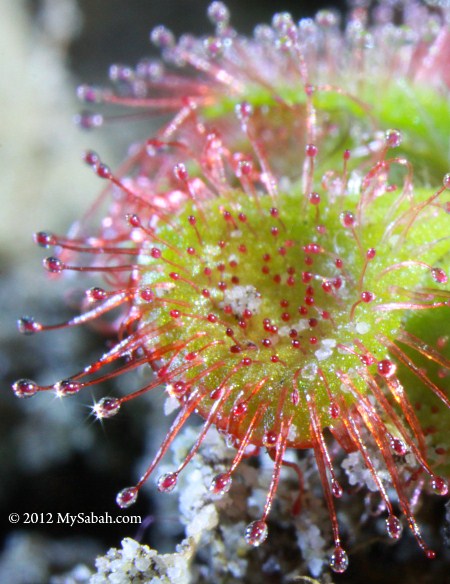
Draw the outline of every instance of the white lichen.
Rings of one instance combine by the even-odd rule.
[[[353,486],[365,487],[372,492],[378,492],[379,490],[371,472],[367,467],[360,452],[350,452],[344,459],[341,465],[348,477],[349,484]],[[376,468],[378,477],[384,482],[390,482],[390,475],[377,456],[372,456],[372,459]]]
[[[178,546],[175,553],[169,554],[159,554],[153,549],[146,545],[142,545],[131,538],[125,538],[122,542],[122,549],[111,548],[105,556],[97,558],[96,563],[97,573],[91,577],[90,584],[140,584],[144,583],[153,584],[190,584],[190,564],[196,549],[195,540],[184,540],[182,544]]]

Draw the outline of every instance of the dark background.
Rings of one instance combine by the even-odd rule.
[[[172,30],[177,36],[183,33],[207,34],[212,32],[212,25],[205,14],[211,0],[78,0],[85,21],[80,35],[73,43],[69,51],[71,67],[78,76],[89,82],[98,81],[99,70],[105,72],[110,64],[116,62],[132,64],[144,55],[154,50],[148,40],[149,32],[155,25],[163,24]],[[341,2],[290,0],[229,0],[225,3],[231,11],[231,23],[238,31],[249,34],[257,23],[270,22],[272,15],[276,12],[288,11],[297,19],[307,16],[312,16],[321,8],[332,7],[342,10],[346,3]]]

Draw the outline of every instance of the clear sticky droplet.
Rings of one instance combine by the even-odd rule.
[[[336,547],[336,548],[331,557],[329,564],[332,570],[336,573],[341,573],[345,572],[348,566],[349,562],[347,554],[344,549],[340,547]]]
[[[264,433],[262,440],[263,445],[267,448],[272,448],[276,446],[277,440],[277,434],[274,430],[269,430]]]
[[[400,131],[393,129],[391,129],[386,131],[385,137],[386,139],[386,143],[389,148],[394,148],[399,147],[402,141],[402,135]]]
[[[223,44],[221,39],[217,37],[209,37],[204,40],[203,45],[206,53],[209,57],[213,58],[217,58],[222,54],[223,50]]]
[[[150,34],[150,38],[153,44],[157,47],[161,49],[165,49],[170,48],[175,46],[175,38],[172,32],[167,28],[161,25],[159,25],[152,30]]]
[[[331,486],[333,495],[336,498],[341,498],[343,494],[343,490],[341,486],[337,480],[332,478],[331,482]]]
[[[86,103],[100,103],[102,96],[102,91],[94,86],[84,84],[77,87],[77,91],[76,92],[78,99]]]
[[[379,374],[383,377],[387,378],[391,377],[395,374],[396,370],[396,365],[392,362],[390,360],[384,359],[386,360],[380,360],[377,365],[377,370]]]
[[[186,382],[180,380],[180,381],[175,382],[172,386],[172,390],[171,395],[179,399],[185,395],[189,388]]]
[[[356,220],[354,215],[352,212],[346,211],[347,212],[342,212],[340,215],[340,221],[343,227],[348,228],[350,228],[354,226]]]
[[[178,481],[178,477],[177,473],[168,473],[163,475],[159,478],[157,484],[158,491],[167,493],[172,491],[175,487]]]
[[[21,334],[27,335],[31,335],[38,332],[42,331],[42,325],[36,321],[31,317],[23,317],[18,319],[17,323],[18,329]]]
[[[394,453],[400,456],[404,456],[408,451],[408,450],[405,443],[400,439],[396,437],[392,437],[391,439],[391,443],[392,449]]]
[[[82,384],[78,382],[74,381],[70,379],[65,379],[55,384],[54,387],[55,392],[58,397],[64,397],[76,394],[81,390]]]
[[[440,284],[446,284],[448,281],[448,277],[446,273],[443,269],[434,267],[436,268],[431,268],[431,273],[433,280]]]
[[[107,298],[107,292],[102,288],[98,287],[94,287],[86,291],[86,294],[87,298],[90,302],[94,302],[104,300]]]
[[[62,261],[58,258],[54,257],[48,257],[43,260],[43,265],[45,269],[51,273],[60,273],[64,270],[64,265]]]
[[[261,519],[253,522],[248,525],[245,534],[245,539],[248,544],[252,546],[257,547],[263,543],[266,539],[268,534],[268,529],[267,525],[265,521]]]
[[[36,394],[39,390],[39,386],[33,381],[29,379],[20,379],[13,384],[12,388],[15,395],[20,398],[27,398],[31,397]]]
[[[317,155],[318,151],[318,149],[316,145],[314,144],[307,144],[305,147],[305,153],[307,157],[313,158]]]
[[[212,481],[209,489],[212,494],[217,495],[223,495],[227,493],[230,489],[232,484],[232,480],[231,476],[227,473],[221,473],[214,477]]]
[[[99,402],[94,405],[93,410],[97,418],[108,418],[112,417],[118,413],[120,408],[121,404],[120,400],[116,398],[104,397]]]
[[[340,409],[339,405],[334,402],[331,402],[328,411],[329,411],[329,415],[334,419],[335,419],[339,418],[340,414]]]
[[[124,489],[117,494],[116,501],[117,505],[121,508],[127,508],[135,503],[138,495],[138,491],[137,487],[129,487]]]
[[[87,111],[83,111],[78,114],[74,116],[73,120],[75,125],[85,130],[89,130],[101,127],[104,122],[104,118],[100,113]]]
[[[189,178],[189,174],[185,164],[181,163],[179,163],[175,165],[173,169],[174,175],[176,179],[182,182],[186,182]]]
[[[449,491],[448,482],[443,477],[435,476],[434,476],[431,482],[431,486],[434,492],[439,495],[443,496],[447,495]]]
[[[236,105],[235,110],[236,114],[238,118],[243,124],[247,124],[249,120],[253,113],[253,109],[252,105],[247,102],[243,102]]]
[[[53,245],[56,245],[56,238],[53,234],[42,231],[41,231],[34,234],[33,238],[36,244],[40,246],[40,247],[47,248]]]
[[[248,410],[248,406],[247,406],[246,402],[238,402],[233,408],[231,412],[232,416],[235,418],[240,418],[246,414]]]
[[[399,519],[395,515],[390,515],[386,520],[387,531],[390,537],[394,539],[399,539],[402,533],[403,527]]]
[[[209,18],[213,24],[220,25],[227,24],[230,17],[230,13],[226,5],[222,2],[218,1],[214,1],[209,5],[207,13]]]

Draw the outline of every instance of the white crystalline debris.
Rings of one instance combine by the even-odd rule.
[[[190,584],[189,565],[195,551],[193,541],[185,540],[183,545],[178,546],[175,554],[159,554],[148,546],[140,544],[131,538],[125,538],[122,542],[122,549],[111,548],[105,556],[97,558],[96,563],[97,573],[90,578],[90,584],[136,584],[144,582],[166,584]]]
[[[226,469],[222,465],[215,467],[218,461],[225,461],[232,458],[234,451],[227,448],[222,437],[212,428],[205,437],[201,450],[191,462],[189,472],[181,473],[179,483],[177,488],[180,517],[181,522],[186,526],[186,534],[199,541],[201,536],[206,534],[217,526],[219,519],[216,506],[211,503],[211,494],[208,489],[214,476]],[[171,446],[172,460],[168,465],[160,467],[160,474],[170,472],[184,460],[190,448],[198,436],[198,430],[188,426],[180,433]]]
[[[299,332],[309,329],[309,323],[307,319],[301,319],[297,322],[290,326],[286,326],[280,327],[278,331],[278,335],[281,337],[285,337],[289,336],[291,329],[295,329],[298,333]]]
[[[301,377],[305,379],[312,380],[317,376],[317,372],[318,368],[316,363],[315,362],[311,362],[301,369]]]
[[[323,567],[326,562],[325,551],[326,542],[322,536],[320,530],[317,526],[314,521],[306,521],[306,518],[301,520],[301,528],[297,532],[297,541],[302,553],[303,559],[307,564],[312,576],[317,577],[321,574]]]
[[[336,346],[337,343],[335,339],[323,339],[321,342],[321,347],[315,351],[315,355],[318,361],[322,361],[328,358],[333,355],[333,350]]]
[[[278,329],[278,336],[281,337],[287,337],[292,327],[283,326]]]
[[[247,548],[242,535],[245,531],[246,526],[244,522],[239,522],[229,526],[225,526],[221,528],[222,540],[217,539],[211,543],[219,548],[215,552],[215,560],[219,559],[222,563],[226,563],[227,570],[232,576],[242,582],[247,570],[248,561],[246,558],[246,553]]]
[[[316,578],[320,576],[325,566],[327,566],[329,557],[330,533],[328,529],[328,511],[320,490],[316,490],[318,480],[314,456],[309,453],[304,459],[298,462],[304,481],[304,492],[302,498],[302,512],[294,517],[297,544],[311,575]],[[322,534],[321,525],[327,526]]]
[[[220,255],[220,248],[216,245],[207,244],[203,246],[203,249],[204,257],[208,257],[208,258],[212,259]]]
[[[366,334],[370,331],[370,327],[371,328],[369,324],[364,322],[357,322],[355,326],[355,331],[359,334]]]
[[[179,508],[182,520],[186,525],[186,534],[199,539],[204,532],[209,531],[217,526],[219,519],[216,507],[208,501],[209,497],[208,487],[213,477],[212,469],[206,469],[196,468],[191,468],[189,473],[184,476],[186,483],[183,489],[179,491]]]
[[[186,528],[186,534],[193,537],[200,538],[203,532],[209,531],[218,525],[219,519],[216,507],[212,504],[204,506]]]
[[[241,559],[234,554],[238,546],[224,545],[224,525],[219,526],[219,509],[231,508],[236,509],[228,494],[217,499],[209,490],[213,477],[228,468],[236,451],[227,447],[224,438],[212,427],[205,437],[201,449],[190,463],[188,472],[181,472],[177,487],[172,496],[177,498],[179,519],[184,526],[186,535],[191,547],[209,549],[212,563],[209,569],[215,574],[231,573],[241,578],[245,572],[247,562],[245,558]],[[199,428],[185,427],[171,444],[169,461],[159,468],[158,475],[173,471],[185,458],[198,436]],[[159,581],[163,584],[167,581],[185,583],[189,567],[181,563],[166,573],[170,580],[147,580],[153,584]],[[235,536],[245,547],[243,535],[246,527],[241,524],[233,525],[232,530],[236,530]],[[195,582],[197,577],[195,570],[190,570],[190,579]],[[155,556],[152,561],[157,562],[160,556]],[[179,567],[180,573],[175,572]],[[246,512],[244,506],[242,513]],[[256,469],[251,469],[256,473]]]
[[[233,311],[233,313],[241,317],[246,309],[250,310],[256,315],[259,311],[261,300],[261,296],[254,286],[249,285],[247,286],[235,286],[232,288],[225,290],[224,295],[224,301],[219,305],[222,306],[230,305]]]
[[[378,492],[378,487],[370,471],[366,466],[363,458],[360,452],[352,452],[345,457],[342,463],[342,467],[348,476],[349,482],[352,485],[364,486],[372,492]],[[383,482],[390,482],[389,472],[384,468],[378,458],[374,457],[372,459],[375,465],[376,470],[379,477]]]
[[[180,405],[178,401],[175,397],[169,395],[166,399],[164,403],[164,413],[167,417],[169,415],[175,411],[180,407]],[[167,386],[166,389],[167,391]]]

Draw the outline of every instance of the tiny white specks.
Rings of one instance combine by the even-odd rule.
[[[241,317],[246,309],[251,310],[253,314],[258,314],[261,302],[261,296],[254,286],[249,285],[247,286],[235,286],[231,289],[227,289],[224,293],[224,299],[223,303],[220,303],[221,306],[230,305],[234,313],[235,314]]]
[[[301,377],[305,379],[312,380],[316,377],[318,368],[316,363],[312,362],[303,367],[301,371]]]
[[[242,237],[242,231],[240,230],[233,230],[230,234],[231,237],[234,238],[238,238]]]
[[[295,441],[297,437],[297,430],[296,428],[292,423],[289,429],[288,435],[287,437],[289,441]]]
[[[333,350],[337,344],[335,339],[323,339],[321,342],[321,347],[315,351],[315,355],[318,361],[322,361],[328,358],[333,355]]]
[[[352,452],[345,457],[341,465],[347,474],[350,485],[365,485],[370,491],[375,492],[379,491],[378,486],[373,477],[372,471],[367,467],[361,453],[359,452]],[[373,455],[372,458],[378,477],[384,482],[388,484],[391,482],[390,476],[387,470],[383,468],[381,459],[377,455]]]
[[[218,246],[207,244],[203,246],[203,257],[212,258],[216,257],[220,255],[220,248],[218,248]]]
[[[321,348],[315,351],[315,353],[316,358],[320,361],[326,360],[328,358],[332,355],[332,350],[328,349]]]

